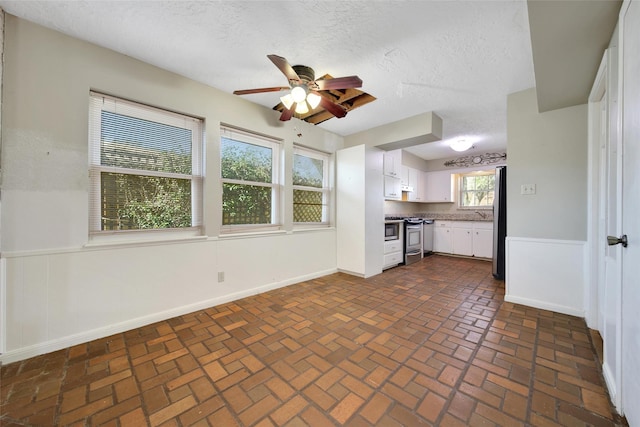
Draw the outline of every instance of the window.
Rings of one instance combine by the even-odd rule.
[[[330,156],[325,153],[300,147],[294,147],[293,176],[293,223],[320,224],[329,224],[328,209],[330,193],[328,178],[329,161]]]
[[[223,190],[222,225],[228,231],[246,227],[257,228],[268,226],[279,226],[281,222],[278,208],[280,199],[279,170],[280,145],[278,141],[270,138],[223,126],[221,130],[221,174]]]
[[[202,157],[203,123],[198,119],[91,92],[90,97],[89,133],[90,179],[90,234],[146,230],[171,230],[200,229],[202,214]]]
[[[480,208],[493,206],[495,182],[495,173],[491,171],[489,172],[479,172],[460,175],[459,183],[460,195],[459,201],[460,207]]]

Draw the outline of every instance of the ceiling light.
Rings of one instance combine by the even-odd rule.
[[[289,110],[293,104],[294,102],[293,98],[290,93],[286,95],[279,98],[287,110]]]
[[[301,86],[295,86],[291,91],[291,95],[293,99],[294,102],[299,103],[300,103],[306,99],[307,93],[305,89]]]
[[[309,112],[309,109],[306,102],[304,100],[302,101],[303,102],[297,103],[295,111],[298,114],[305,114]]]
[[[321,96],[314,93],[309,93],[306,98],[311,108],[311,109],[315,109],[319,104],[321,100]]]
[[[460,140],[453,141],[450,143],[450,147],[454,150],[460,152],[465,151],[471,148],[473,143],[469,141],[464,139],[458,139]]]

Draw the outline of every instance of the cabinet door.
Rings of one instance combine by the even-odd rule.
[[[472,229],[470,225],[469,227],[461,228],[453,227],[452,230],[453,254],[468,256],[473,256],[473,244]]]
[[[401,170],[401,150],[392,150],[394,151],[385,152],[383,155],[383,173],[385,176],[400,177]]]
[[[400,168],[400,174],[401,186],[409,186],[409,174],[410,168],[401,165]]]
[[[474,256],[478,257],[487,258],[492,258],[493,250],[493,229],[479,229],[475,228],[473,232],[473,246]]]
[[[384,198],[392,200],[401,200],[402,194],[401,190],[400,179],[390,176],[384,176]]]
[[[453,179],[452,174],[448,171],[439,171],[435,172],[427,172],[425,175],[425,202],[454,202],[453,191]]]
[[[421,178],[422,172],[416,169],[408,168],[408,185],[414,190],[410,192],[409,191],[407,199],[410,201],[422,201],[421,193]]]
[[[452,253],[452,246],[451,229],[452,228],[440,225],[439,227],[436,221],[436,225],[434,228],[434,243],[433,241],[434,248],[434,252],[447,253]]]

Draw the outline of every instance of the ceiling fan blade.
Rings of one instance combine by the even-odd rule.
[[[347,77],[343,77],[328,79],[321,79],[314,82],[317,86],[317,90],[332,90],[337,89],[358,88],[362,86],[362,80],[357,76],[349,76]]]
[[[237,90],[233,92],[233,94],[238,95],[242,95],[258,93],[275,92],[285,90],[290,90],[290,87],[286,87],[280,86],[282,87],[276,87],[262,88],[243,90]]]
[[[301,82],[300,78],[293,68],[286,59],[277,55],[266,55],[282,73],[286,76],[289,81]]]
[[[346,116],[347,112],[343,107],[333,102],[321,94],[317,94],[321,96],[320,102],[320,106],[329,112],[336,117],[339,118]]]
[[[287,109],[285,108],[282,113],[279,120],[282,121],[287,121],[291,119],[295,110],[297,104],[294,102],[291,106],[291,108]]]

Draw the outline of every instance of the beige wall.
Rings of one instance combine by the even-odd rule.
[[[284,169],[291,169],[293,142],[331,152],[343,147],[343,138],[301,121],[279,122],[277,112],[134,59],[8,15],[6,16],[2,121],[2,177],[0,294],[7,297],[0,301],[0,362],[8,362],[55,350],[246,296],[336,271],[336,228],[299,230],[293,228],[291,173],[284,184],[284,229],[278,232],[239,236],[220,236],[222,195],[220,181],[219,132],[220,122],[282,139]],[[187,240],[88,246],[88,113],[89,93],[91,89],[203,118],[206,129],[204,208],[205,237]],[[224,281],[218,281],[219,272],[224,272]]]
[[[508,95],[508,106],[507,213],[507,234],[511,237],[520,237],[583,241],[587,239],[587,155],[588,151],[587,134],[587,105],[582,105],[538,114],[535,88]],[[521,195],[522,184],[536,184],[536,195]]]

